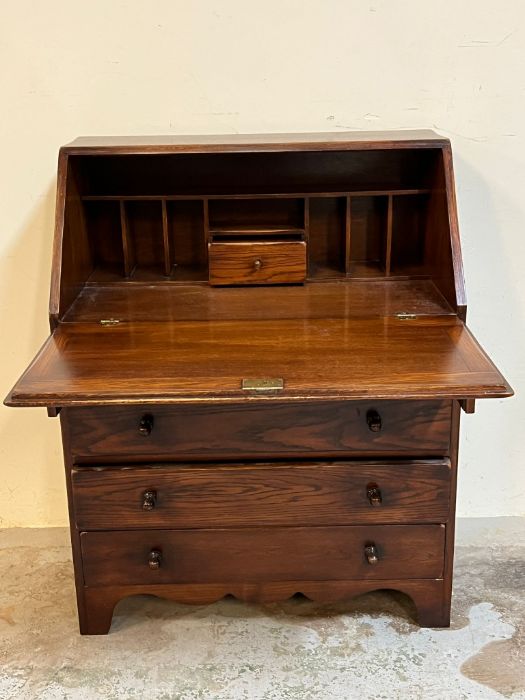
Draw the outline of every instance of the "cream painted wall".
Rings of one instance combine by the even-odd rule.
[[[0,387],[4,396],[45,338],[57,149],[79,134],[234,133],[432,127],[453,140],[469,307],[469,324],[519,394],[512,400],[479,402],[476,415],[463,418],[459,496],[459,515],[525,515],[524,391],[525,237],[525,8],[520,0],[502,2],[443,0],[439,3],[383,0],[266,0],[136,1],[112,0],[27,2],[3,3],[0,31],[0,138],[0,298],[1,330]],[[1,409],[0,414],[0,526],[50,526],[66,524],[66,503],[58,424],[39,409]]]

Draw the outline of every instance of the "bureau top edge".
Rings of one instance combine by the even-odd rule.
[[[197,153],[228,152],[258,152],[308,150],[373,150],[407,148],[442,148],[450,145],[450,140],[429,129],[416,130],[374,131],[345,131],[341,132],[246,134],[194,135],[96,136],[81,136],[61,148],[62,153],[73,155],[77,154],[92,155],[105,153],[120,154],[174,153],[178,152]]]

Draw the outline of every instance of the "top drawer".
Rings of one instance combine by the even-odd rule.
[[[61,413],[65,441],[75,462],[126,462],[183,460],[320,457],[397,456],[447,456],[450,450],[451,401],[349,401],[347,402],[286,404],[151,406],[76,407],[64,409]]]

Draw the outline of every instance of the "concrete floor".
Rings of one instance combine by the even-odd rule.
[[[90,699],[249,700],[373,700],[460,699],[469,698],[525,700],[525,518],[459,521],[452,626],[450,630],[419,629],[410,619],[410,605],[401,594],[372,593],[344,605],[318,605],[301,598],[267,606],[246,605],[230,599],[205,607],[188,607],[146,596],[128,599],[118,604],[109,637],[81,637],[78,633],[68,535],[65,529],[0,531],[0,699]]]

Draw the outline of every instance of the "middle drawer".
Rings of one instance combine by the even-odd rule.
[[[149,467],[79,467],[72,470],[72,490],[77,528],[85,530],[140,528],[198,528],[265,525],[338,525],[366,523],[406,523],[447,522],[449,512],[450,460],[422,460],[397,462],[277,463],[273,464],[188,466],[168,465]]]

